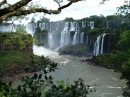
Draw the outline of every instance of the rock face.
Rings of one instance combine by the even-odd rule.
[[[70,44],[68,45],[67,45],[59,49],[58,51],[60,55],[67,55],[80,56],[84,56],[88,57],[92,56],[92,52],[89,47],[90,46],[88,46],[84,44],[76,44],[74,45]]]

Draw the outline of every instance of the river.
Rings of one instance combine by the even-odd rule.
[[[104,68],[102,67],[95,66],[89,63],[90,62],[86,62],[80,61],[88,58],[86,57],[76,57],[68,55],[58,55],[58,53],[47,49],[43,47],[41,47],[33,46],[33,52],[35,55],[42,56],[42,55],[47,56],[53,61],[58,63],[58,69],[54,72],[50,74],[54,77],[54,82],[60,81],[63,80],[67,81],[68,78],[69,80],[70,81],[68,82],[73,83],[73,81],[78,80],[78,78],[82,78],[84,81],[84,83],[90,85],[90,89],[91,88],[95,87],[96,89],[96,92],[93,92],[88,95],[88,97],[124,97],[122,96],[123,90],[122,92],[122,87],[124,87],[126,82],[125,80],[121,80],[120,77],[120,73],[114,72],[113,70]],[[19,81],[14,81],[15,85],[19,84]],[[96,85],[96,87],[94,86]]]
[[[66,55],[61,55],[63,56],[58,55],[58,53],[52,51],[44,48],[42,47],[33,46],[34,54],[37,55],[41,56],[42,55],[47,56],[53,61],[58,63],[58,69],[53,73],[51,73],[54,78],[55,81],[65,80],[69,79],[69,82],[72,83],[74,82],[72,81],[79,79],[77,78],[82,78],[84,81],[84,83],[90,85],[92,89],[96,84],[96,92],[94,92],[88,95],[88,97],[122,97],[122,88],[120,87],[124,87],[126,82],[125,81],[120,79],[120,73],[114,72],[113,70],[104,68],[102,67],[98,67],[93,65],[88,62],[84,62],[80,60],[86,59],[86,57],[77,57]]]

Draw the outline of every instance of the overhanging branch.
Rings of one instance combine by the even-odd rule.
[[[19,9],[23,6],[19,5],[19,6],[17,5],[21,3],[17,3],[13,5],[15,7],[11,10],[8,10],[8,13],[7,11],[5,15],[5,13],[1,16],[0,17],[0,22],[1,22],[7,18],[13,16],[17,16],[29,14],[38,12],[42,12],[46,14],[57,14],[61,13],[62,9],[64,9],[68,7],[74,3],[79,1],[83,1],[81,0],[69,0],[70,2],[65,5],[64,5],[60,7],[56,10],[51,10],[50,8],[50,10],[43,8],[35,8],[28,10],[21,10]],[[31,1],[32,0],[21,0],[23,1],[19,1],[23,4],[21,5],[26,5],[25,2],[27,3]],[[0,13],[1,15],[1,11],[0,9]],[[18,10],[15,10],[16,9]]]
[[[2,0],[4,1],[0,2],[0,7],[8,2],[6,0]]]
[[[18,2],[12,5],[11,5],[8,7],[0,10],[0,16],[2,16],[10,12],[12,12],[19,9],[20,8],[26,5],[31,1],[33,0],[22,0]]]

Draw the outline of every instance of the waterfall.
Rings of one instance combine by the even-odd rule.
[[[76,27],[75,31],[79,31],[79,26],[77,22],[76,21],[75,29]]]
[[[26,28],[27,32],[33,36],[34,32],[35,34],[36,24],[34,23],[29,23]]]
[[[90,25],[91,29],[94,29],[94,21],[90,21]]]
[[[80,43],[83,43],[84,41],[84,32],[80,33]]]
[[[106,34],[105,32],[103,35],[102,33],[102,38],[101,49],[101,54],[103,54],[103,50],[104,42],[104,37]]]
[[[48,36],[49,48],[52,49],[53,47],[53,40],[52,33],[49,33]]]
[[[73,37],[72,45],[73,44],[79,43],[79,33],[76,31]]]
[[[56,22],[56,32],[58,29],[58,22]]]
[[[1,24],[0,27],[0,31],[3,32],[15,32],[16,30],[15,26],[12,24],[6,23],[8,24]]]
[[[61,34],[60,47],[63,47],[65,45],[70,44],[70,31],[68,31],[69,27],[69,22],[65,22],[65,25],[63,31],[62,30]]]
[[[62,48],[65,44],[66,45],[70,43],[70,32],[68,31],[64,31],[62,32],[61,33],[61,46]]]
[[[85,22],[82,22],[82,27],[85,27]]]
[[[41,30],[45,30],[45,23],[39,23],[39,26]]]
[[[100,44],[101,36],[102,35],[98,36],[96,41],[94,45],[94,49],[93,54],[96,56],[100,54]]]
[[[75,22],[71,22],[70,25],[70,31],[75,31],[75,24],[76,26]]]
[[[51,32],[52,30],[52,23],[50,21],[49,26],[49,31],[47,32]]]
[[[99,35],[96,40],[94,46],[93,54],[96,56],[100,54],[103,54],[104,40],[104,36],[105,38],[106,33]]]

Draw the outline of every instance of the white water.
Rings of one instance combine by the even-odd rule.
[[[44,47],[43,46],[39,46],[33,45],[33,52],[35,55],[42,56],[43,55],[47,57],[48,56],[49,56],[53,57],[53,54],[54,56],[55,54],[54,58],[55,56],[56,58],[56,54],[58,57],[58,53],[55,52]]]
[[[75,22],[71,22],[70,29],[70,31],[75,31]]]
[[[104,38],[107,33],[105,33],[100,35],[99,35],[96,40],[94,46],[93,54],[96,56],[100,54],[103,54],[104,42]]]
[[[80,43],[83,43],[84,41],[84,32],[80,33]]]
[[[101,36],[100,34],[97,38],[97,39],[94,45],[94,49],[93,54],[96,56],[100,54],[100,44]]]
[[[101,54],[103,54],[103,50],[104,42],[104,38],[106,34],[105,32],[102,36],[102,40],[101,47]]]
[[[50,49],[53,48],[53,44],[54,46],[53,41],[52,33],[49,33],[48,36],[49,47]]]
[[[76,31],[73,37],[73,40],[72,44],[74,44],[78,43],[78,39],[79,35],[78,37],[79,33]]]
[[[45,23],[39,23],[39,28],[40,26],[41,30],[45,30]]]
[[[70,32],[68,28],[69,28],[68,25],[69,27],[69,22],[65,22],[65,25],[63,31],[61,32],[61,36],[60,40],[61,38],[60,43],[60,47],[64,47],[63,46],[71,43],[70,38]]]
[[[94,29],[94,21],[90,21],[90,25],[91,29]]]
[[[85,27],[86,26],[85,22],[82,22],[82,27]]]
[[[4,25],[0,25],[0,31],[3,32],[15,32],[16,30],[15,26],[12,24],[8,24]]]
[[[34,23],[29,23],[26,28],[26,32],[27,31],[29,35],[30,33],[33,37],[33,35],[35,32],[36,28],[36,24]]]

